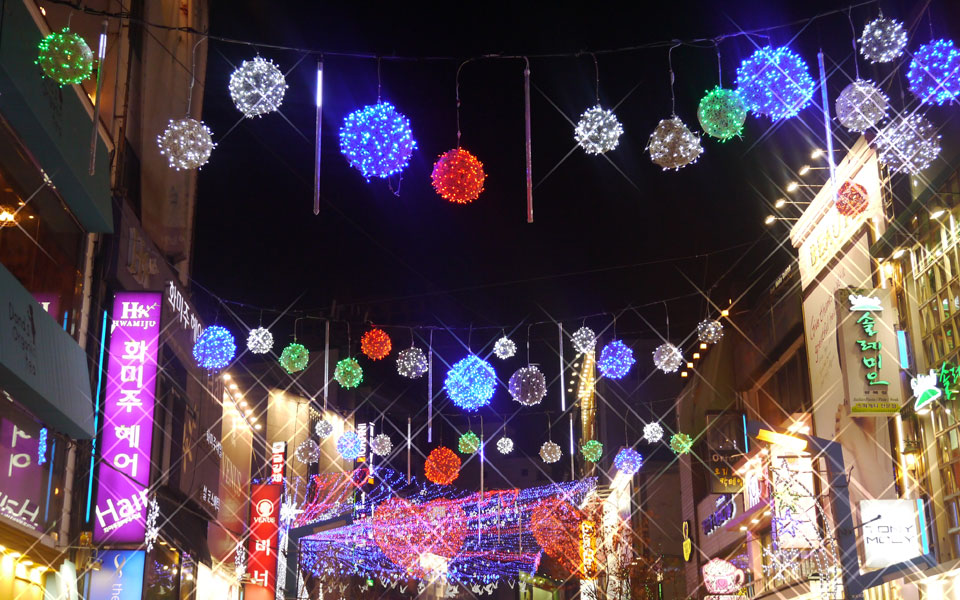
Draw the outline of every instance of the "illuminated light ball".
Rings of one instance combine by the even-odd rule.
[[[633,351],[620,340],[616,340],[609,343],[602,349],[600,358],[597,362],[597,366],[602,375],[611,379],[620,379],[627,375],[635,362]]]
[[[356,388],[362,382],[363,376],[363,371],[358,361],[352,358],[346,358],[339,361],[335,367],[334,378],[343,388],[348,389]]]
[[[670,373],[674,372],[682,365],[684,360],[681,352],[675,345],[668,343],[664,343],[656,348],[653,354],[653,361],[656,367],[665,373]]]
[[[716,344],[723,336],[723,326],[718,320],[707,319],[700,322],[697,326],[697,333],[699,341],[709,344]]]
[[[495,369],[486,361],[475,355],[471,354],[453,365],[447,374],[444,385],[448,395],[456,406],[469,412],[473,412],[489,403],[495,391],[497,381]]]
[[[319,438],[324,439],[328,437],[333,433],[334,429],[333,425],[329,422],[325,420],[320,420],[315,426],[315,432]]]
[[[647,148],[653,162],[664,169],[679,169],[695,162],[703,151],[699,137],[688,129],[678,117],[674,116],[668,119],[661,120],[649,139]]]
[[[749,110],[768,117],[775,121],[795,116],[811,101],[815,87],[807,65],[799,56],[787,47],[773,48],[767,46],[757,50],[740,64],[736,74],[737,89]]]
[[[643,465],[643,458],[641,454],[633,449],[628,447],[623,447],[618,453],[614,459],[614,466],[620,471],[631,476],[637,473]]]
[[[281,104],[288,86],[281,70],[270,60],[257,56],[253,60],[243,61],[240,67],[234,70],[231,75],[228,88],[232,99],[238,110],[249,118],[277,111]]]
[[[879,131],[875,143],[880,162],[886,165],[890,170],[903,173],[916,174],[927,168],[940,153],[940,135],[936,133],[934,126],[924,117],[914,112],[902,117],[896,118]]]
[[[658,423],[652,422],[645,425],[643,429],[643,438],[649,443],[654,443],[658,442],[663,438],[664,430]]]
[[[861,54],[873,63],[885,63],[893,60],[902,54],[908,42],[908,34],[901,22],[888,18],[880,17],[866,24],[859,42]]]
[[[722,141],[738,136],[742,133],[747,113],[746,105],[736,90],[728,90],[717,86],[706,94],[700,101],[697,113],[698,119],[705,133]]]
[[[867,190],[860,184],[850,181],[846,181],[841,187],[835,202],[837,210],[840,214],[847,216],[855,216],[861,214],[867,209],[869,201]]]
[[[557,444],[551,441],[547,441],[540,448],[539,454],[544,463],[550,464],[555,463],[560,460],[562,453],[561,447]]]
[[[169,167],[179,170],[197,169],[207,162],[215,145],[212,140],[212,135],[210,129],[200,121],[188,117],[176,120],[170,120],[167,127],[157,140],[161,155],[167,156]]]
[[[280,365],[290,374],[302,371],[307,367],[309,359],[309,351],[303,345],[296,343],[292,343],[284,348],[279,358]]]
[[[458,443],[458,448],[461,453],[466,454],[473,454],[479,449],[480,441],[478,436],[471,431],[469,431],[460,436]]]
[[[460,148],[454,148],[441,155],[434,165],[431,176],[433,187],[441,197],[451,202],[462,204],[467,204],[478,198],[484,188],[485,174],[482,163],[471,153]]]
[[[887,97],[877,85],[868,80],[858,79],[847,85],[837,98],[835,105],[838,121],[850,131],[862,132],[874,126],[886,117],[889,102]]]
[[[203,330],[193,348],[193,355],[198,365],[202,368],[210,370],[218,370],[227,367],[234,358],[236,351],[236,346],[233,335],[224,327],[214,325]]]
[[[504,360],[515,356],[517,349],[516,343],[507,337],[505,336],[497,340],[494,345],[494,355],[499,359]]]
[[[309,439],[299,444],[295,452],[295,457],[301,464],[313,464],[318,462],[320,457],[320,449],[318,444],[313,439]]]
[[[367,356],[373,360],[380,360],[388,356],[392,348],[392,342],[388,334],[380,328],[375,328],[365,332],[361,339],[361,351]]]
[[[602,108],[599,104],[584,111],[575,129],[575,141],[589,154],[595,155],[604,153],[616,148],[623,129],[615,114],[610,110]]]
[[[960,50],[956,49],[952,40],[940,39],[923,45],[915,52],[906,76],[909,84],[910,91],[923,103],[940,105],[957,99],[960,94]]]
[[[428,360],[423,350],[417,347],[412,347],[399,352],[397,358],[397,372],[402,376],[411,379],[415,379],[421,377],[427,372],[429,367]]]
[[[354,431],[348,431],[339,437],[336,444],[337,451],[342,458],[350,460],[354,460],[361,456],[363,449],[363,443],[359,436]]]
[[[571,337],[571,341],[577,352],[584,354],[594,351],[597,341],[595,332],[588,327],[585,326],[578,329]]]
[[[381,433],[374,437],[370,444],[371,450],[376,456],[385,456],[389,455],[393,448],[392,441],[388,435]]]
[[[258,327],[249,331],[247,342],[247,346],[250,351],[255,354],[264,354],[268,352],[272,349],[274,342],[271,332],[267,329],[262,327]]]
[[[677,455],[689,453],[691,450],[693,445],[693,441],[691,437],[684,433],[677,433],[670,437],[670,443],[669,443],[671,450]]]
[[[597,440],[590,440],[581,446],[581,452],[585,460],[594,463],[598,461],[602,456],[603,448],[603,444]]]
[[[357,168],[368,181],[372,177],[386,178],[400,172],[408,166],[413,151],[417,146],[412,133],[409,120],[387,101],[372,105],[368,105],[349,114],[344,120],[339,132],[341,151],[352,167]]]
[[[56,81],[61,85],[70,84],[78,84],[90,77],[93,71],[94,58],[90,48],[81,36],[65,27],[60,32],[52,32],[41,40],[38,47],[39,53],[35,63],[40,65],[47,76]]]
[[[461,464],[460,458],[451,450],[445,447],[441,446],[431,451],[425,462],[424,468],[425,476],[432,482],[439,485],[448,485],[454,481],[459,475]]]
[[[535,366],[529,366],[518,369],[510,378],[508,384],[508,390],[512,398],[517,402],[525,406],[533,406],[540,403],[547,393],[547,389],[545,377],[541,371]]]
[[[509,454],[513,451],[514,447],[514,443],[512,439],[506,436],[500,438],[497,442],[496,447],[499,452],[504,455]]]

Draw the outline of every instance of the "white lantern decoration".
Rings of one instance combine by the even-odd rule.
[[[623,129],[615,114],[610,110],[602,108],[599,104],[583,112],[575,129],[575,141],[589,154],[602,154],[615,148],[618,144],[619,137],[623,133]]]
[[[656,443],[662,439],[664,432],[663,428],[657,423],[652,422],[645,425],[643,429],[643,438],[649,443]]]
[[[249,118],[273,112],[278,110],[288,87],[283,74],[277,66],[270,60],[258,56],[250,61],[244,61],[231,75],[229,85],[229,92],[238,110]]]
[[[577,352],[584,354],[594,351],[597,341],[595,332],[588,327],[585,326],[578,329],[571,337],[571,341]]]
[[[197,169],[207,162],[215,145],[212,141],[211,131],[201,122],[188,117],[176,120],[170,120],[166,129],[157,139],[158,146],[162,155],[167,156],[170,167],[179,170]]]
[[[497,449],[500,453],[505,455],[509,454],[513,451],[514,447],[514,443],[512,439],[506,436],[503,436],[498,440],[496,445]]]
[[[315,426],[315,431],[317,435],[320,439],[325,439],[333,433],[334,429],[333,425],[329,422],[325,420],[319,420]]]
[[[274,341],[271,332],[263,326],[250,330],[247,341],[247,346],[250,351],[255,354],[264,354],[268,352],[272,349]]]
[[[860,39],[860,50],[863,56],[875,63],[883,63],[892,61],[903,53],[908,41],[908,35],[902,23],[890,18],[879,17],[866,25]]]
[[[653,360],[656,367],[665,373],[671,373],[676,371],[682,364],[684,359],[680,350],[672,344],[668,343],[664,343],[656,348],[653,354]]]
[[[508,390],[512,398],[519,403],[525,406],[532,406],[540,403],[547,393],[546,380],[542,372],[535,366],[529,366],[518,369],[511,377],[508,383]]]
[[[905,116],[894,119],[881,130],[875,140],[879,160],[891,170],[903,173],[916,174],[927,168],[940,153],[940,136],[932,124],[924,117],[915,113],[910,113]]]
[[[402,376],[411,379],[415,379],[424,375],[428,370],[429,366],[427,357],[421,348],[415,347],[400,351],[397,356],[397,372]]]
[[[699,136],[690,131],[678,117],[674,116],[668,119],[661,120],[649,139],[647,148],[653,162],[664,169],[679,169],[696,161],[703,151]]]
[[[317,463],[320,457],[320,448],[316,441],[308,439],[298,445],[295,452],[295,457],[299,462],[307,465]]]
[[[550,464],[555,463],[560,460],[562,453],[561,447],[557,444],[551,441],[547,441],[540,448],[539,454],[544,463]]]
[[[719,321],[707,319],[701,322],[697,326],[697,333],[699,341],[710,344],[715,344],[723,337],[723,326]]]
[[[497,358],[504,360],[515,356],[517,349],[515,342],[505,336],[503,336],[495,342],[494,349],[494,353]]]
[[[393,448],[391,440],[388,435],[381,433],[374,437],[370,444],[371,450],[376,456],[385,456],[389,455]]]
[[[889,100],[879,87],[870,80],[857,79],[846,86],[837,99],[835,105],[838,119],[848,130],[856,132],[862,132],[874,126],[886,116]]]

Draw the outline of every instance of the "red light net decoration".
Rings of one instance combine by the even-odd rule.
[[[441,446],[431,451],[425,462],[424,469],[426,478],[434,483],[441,485],[448,485],[454,481],[459,475],[459,471],[461,466],[461,460],[453,451],[445,447]]]
[[[478,198],[484,188],[485,174],[482,163],[473,155],[469,152],[460,148],[456,148],[448,151],[439,157],[433,168],[432,175],[432,185],[439,195],[450,202],[467,204]]]
[[[380,360],[388,356],[392,349],[392,342],[388,334],[381,329],[376,328],[368,331],[361,337],[361,351],[367,356],[373,360]]]
[[[413,504],[401,498],[393,498],[377,507],[373,519],[374,540],[385,556],[412,576],[419,578],[431,578],[448,571],[450,560],[458,554],[467,536],[467,520],[461,503],[456,500],[438,500],[420,505]]]
[[[835,202],[838,212],[845,216],[855,216],[862,213],[867,209],[869,200],[867,190],[861,185],[851,181],[847,181],[842,184]]]

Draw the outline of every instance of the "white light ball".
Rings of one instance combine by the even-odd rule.
[[[397,356],[397,372],[402,376],[407,378],[414,379],[421,377],[428,371],[429,365],[427,357],[421,348],[416,347],[412,347],[399,352]]]
[[[682,354],[678,348],[672,344],[668,343],[664,343],[656,348],[653,354],[653,360],[656,367],[665,373],[670,373],[674,372],[680,367],[684,360]]]
[[[847,85],[837,98],[835,105],[838,119],[849,131],[862,132],[876,125],[886,116],[889,100],[877,85],[868,80],[858,79]]]
[[[506,455],[512,452],[514,448],[514,443],[512,439],[505,436],[500,438],[497,442],[496,446],[498,451],[502,454]]]
[[[723,326],[719,321],[707,319],[701,322],[697,326],[697,332],[699,341],[710,344],[716,343],[723,337]]]
[[[543,461],[548,464],[555,463],[560,460],[562,453],[561,447],[557,444],[551,441],[546,441],[541,447],[539,453],[540,456]]]
[[[322,439],[326,439],[328,437],[334,432],[334,428],[332,424],[325,420],[322,420],[317,423],[315,427],[315,431],[318,437]]]
[[[304,464],[313,464],[318,462],[320,457],[320,448],[316,441],[309,439],[299,444],[295,452],[295,458],[300,462]]]
[[[643,429],[643,438],[649,443],[656,443],[662,439],[664,432],[663,428],[657,423],[652,422],[645,425]]]
[[[602,154],[615,148],[618,144],[619,137],[623,132],[623,128],[614,113],[610,110],[602,108],[599,104],[583,112],[575,129],[575,141],[589,154]]]
[[[515,356],[517,348],[516,344],[512,340],[505,336],[496,341],[494,347],[494,353],[496,357],[503,360]]]
[[[881,17],[872,21],[866,25],[859,41],[861,54],[872,62],[877,63],[890,62],[901,55],[908,42],[908,34],[901,23],[893,19]]]
[[[541,371],[535,366],[529,366],[518,369],[511,377],[508,383],[508,390],[513,399],[517,402],[525,406],[532,406],[540,403],[546,394],[547,390],[545,377]]]
[[[583,326],[571,335],[571,341],[577,352],[584,354],[594,351],[597,341],[595,332],[588,327]]]
[[[282,102],[287,86],[284,75],[272,61],[257,56],[252,61],[244,61],[231,75],[229,85],[229,92],[236,106],[246,117],[250,118],[276,111]]]
[[[677,116],[661,120],[649,139],[647,148],[653,162],[664,169],[679,169],[696,161],[703,151],[699,136],[690,131]]]
[[[393,448],[391,440],[388,435],[381,433],[374,437],[370,444],[371,450],[376,456],[385,456],[389,455]]]
[[[930,122],[919,114],[911,113],[893,120],[880,130],[875,140],[879,160],[891,170],[903,173],[916,174],[927,168],[940,153],[940,136]]]
[[[162,155],[167,156],[170,167],[179,170],[197,169],[207,162],[215,145],[212,141],[211,132],[203,123],[188,117],[176,120],[171,120],[162,135],[158,136],[157,143]]]
[[[272,349],[274,341],[271,333],[268,329],[261,327],[250,330],[247,341],[247,346],[250,351],[255,354],[264,354],[268,352]]]

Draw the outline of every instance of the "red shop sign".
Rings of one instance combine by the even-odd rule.
[[[250,600],[272,600],[275,595],[277,568],[279,517],[282,489],[281,485],[251,485],[251,505],[249,559],[248,570],[252,582],[245,585],[245,599]]]

